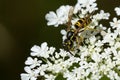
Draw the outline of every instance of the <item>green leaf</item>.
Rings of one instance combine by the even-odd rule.
[[[65,80],[67,79],[63,78],[63,74],[59,73],[55,79],[56,80]]]
[[[111,80],[106,76],[104,75],[100,80]]]

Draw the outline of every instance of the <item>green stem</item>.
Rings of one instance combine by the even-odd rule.
[[[43,58],[41,58],[43,62],[44,61],[46,64],[47,62],[47,60]]]

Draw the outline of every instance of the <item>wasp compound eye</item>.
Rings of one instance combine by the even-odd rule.
[[[74,32],[72,31],[68,31],[67,36],[68,40],[69,39],[74,36]]]

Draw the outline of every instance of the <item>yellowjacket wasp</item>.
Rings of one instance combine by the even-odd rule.
[[[80,46],[83,41],[83,37],[82,36],[78,36],[78,33],[83,32],[83,31],[93,29],[88,27],[88,26],[92,21],[90,17],[91,17],[91,15],[95,12],[93,12],[90,14],[89,14],[83,18],[79,18],[79,19],[74,25],[75,28],[73,30],[71,27],[72,23],[71,22],[73,16],[73,12],[74,8],[72,6],[69,12],[69,17],[68,15],[69,20],[67,24],[67,33],[66,38],[63,43],[63,45],[68,49],[66,50],[73,51]],[[76,43],[76,47],[75,45]]]

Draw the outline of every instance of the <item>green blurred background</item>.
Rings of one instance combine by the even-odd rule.
[[[57,28],[50,26],[51,27],[47,27],[45,18],[45,14],[52,10],[53,11],[54,11],[62,5],[76,5],[74,4],[78,1],[74,0],[0,0],[0,80],[20,80],[20,73],[24,72],[24,62],[29,55],[30,51],[30,49],[34,44],[39,45],[43,42],[48,42],[48,45],[56,47],[57,49],[62,47],[62,40],[61,36],[60,31],[61,28]],[[98,6],[100,9],[104,9],[106,12],[110,12],[114,17],[115,13],[113,11],[114,7],[116,6],[120,6],[120,1],[118,0],[97,0]],[[107,25],[107,23],[104,24]]]

